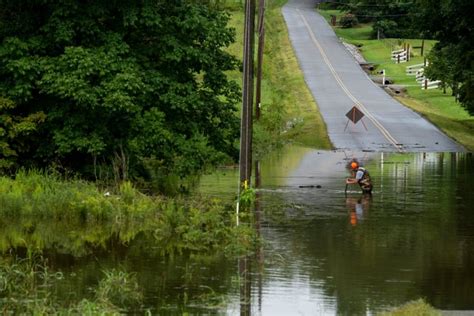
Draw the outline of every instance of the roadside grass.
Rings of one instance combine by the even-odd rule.
[[[277,1],[268,2],[265,19],[266,27],[262,87],[261,119],[255,125],[255,147],[257,154],[267,152],[279,144],[291,142],[319,149],[331,149],[332,145],[327,134],[326,126],[320,114],[318,107],[305,83],[303,74],[300,69],[289,38],[285,22],[281,13],[281,7],[286,1]],[[229,47],[228,51],[242,60],[244,15],[242,10],[232,10],[230,26],[235,28],[237,35],[235,43]],[[241,84],[242,76],[240,71],[229,72],[229,77]]]
[[[338,26],[333,27],[338,37],[349,43],[359,46],[359,50],[367,61],[375,65],[373,75],[384,69],[388,79],[392,79],[395,85],[406,85],[406,94],[395,97],[398,101],[422,115],[438,127],[449,136],[461,144],[469,151],[474,151],[474,120],[460,104],[456,102],[449,88],[445,93],[440,89],[422,90],[420,85],[415,81],[415,76],[406,76],[406,67],[411,65],[424,63],[424,57],[420,55],[420,49],[412,49],[412,56],[410,62],[397,64],[390,60],[391,50],[401,47],[402,43],[410,43],[412,47],[421,45],[421,39],[384,39],[378,40],[370,39],[371,25],[366,24],[350,29],[343,29]],[[341,16],[341,11],[335,10],[318,10],[329,22],[331,15]],[[436,42],[431,40],[425,40],[424,56],[428,53]]]

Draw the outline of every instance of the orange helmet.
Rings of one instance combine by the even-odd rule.
[[[350,165],[353,170],[358,168],[359,166],[357,162],[353,161]]]

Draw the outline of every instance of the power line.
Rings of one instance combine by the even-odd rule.
[[[406,16],[410,15],[410,13],[398,14],[393,14],[369,15],[363,15],[351,13],[349,13],[357,17],[367,17],[371,18],[388,17],[395,17]]]
[[[361,3],[355,4],[351,3],[337,2],[329,1],[325,1],[323,2],[318,3],[321,4],[332,4],[349,6],[354,7],[388,7],[393,5],[391,4],[359,4]],[[403,6],[407,5],[411,5],[415,3],[412,2],[408,2],[410,3],[398,3]]]

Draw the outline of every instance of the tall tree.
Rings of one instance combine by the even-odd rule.
[[[432,38],[439,41],[434,47],[431,52],[430,64],[428,68],[428,75],[436,79],[435,76],[441,72],[445,72],[445,77],[451,78],[450,84],[454,89],[456,94],[459,94],[459,99],[463,106],[474,116],[474,43],[472,13],[474,10],[474,2],[470,0],[417,0],[417,9],[416,24],[425,38]]]
[[[238,136],[238,120],[235,115],[236,104],[240,96],[236,83],[228,81],[225,72],[238,66],[237,60],[222,50],[234,40],[234,31],[227,27],[228,16],[210,6],[183,0],[158,0],[142,1],[66,0],[62,1],[2,0],[0,5],[0,166],[14,168],[22,166],[46,167],[56,165],[91,175],[97,164],[113,166],[117,176],[124,178],[150,164],[167,172],[172,171],[181,175],[192,173],[225,156],[236,156],[235,141]]]

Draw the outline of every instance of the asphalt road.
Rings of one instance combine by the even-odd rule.
[[[334,146],[341,150],[355,150],[385,152],[458,152],[466,150],[444,134],[440,130],[416,113],[402,105],[385,92],[382,88],[373,83],[340,41],[324,18],[315,11],[316,0],[289,0],[282,10],[288,29],[291,41],[307,84],[319,106],[323,118],[326,123],[329,136]],[[350,123],[345,115],[354,105],[366,115],[356,124]]]

